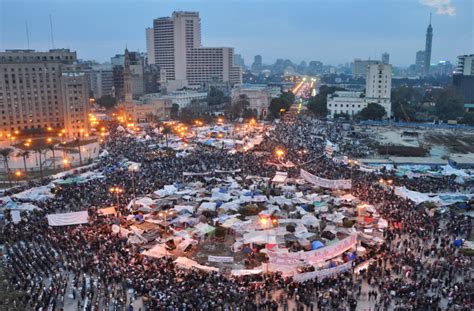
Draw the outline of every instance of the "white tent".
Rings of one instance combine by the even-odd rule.
[[[201,265],[195,261],[185,257],[179,257],[173,262],[179,267],[185,269],[190,269],[195,268],[206,271],[211,272],[211,271],[216,272],[220,271],[219,270],[218,268]]]
[[[168,252],[167,251],[164,245],[165,244],[157,244],[150,249],[143,252],[142,253],[143,255],[156,258],[161,258],[167,255]]]

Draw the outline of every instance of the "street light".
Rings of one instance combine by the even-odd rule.
[[[115,193],[116,197],[117,204],[117,208],[119,205],[119,194],[123,192],[123,189],[122,189],[118,187],[112,187],[108,190],[110,191],[108,192]]]
[[[174,213],[174,211],[173,210],[169,210],[167,211],[163,211],[159,212],[158,216],[159,215],[162,219],[163,217],[165,221],[165,236],[167,233],[167,222],[168,216],[172,216]]]
[[[275,150],[275,153],[278,159],[281,160],[281,159],[285,154],[285,150],[279,148]]]

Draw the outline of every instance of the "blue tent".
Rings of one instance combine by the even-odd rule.
[[[454,240],[454,246],[457,247],[461,247],[463,244],[463,240],[461,239],[458,239]]]
[[[315,240],[317,241],[313,241],[311,244],[312,251],[313,250],[314,250],[324,247],[324,245],[321,241]]]

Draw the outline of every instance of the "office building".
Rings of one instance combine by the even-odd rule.
[[[353,75],[355,78],[366,77],[367,71],[368,66],[374,64],[379,64],[380,62],[381,61],[373,60],[367,60],[355,59],[354,61],[352,71],[353,69]]]
[[[352,117],[358,113],[367,106],[367,102],[365,99],[363,92],[347,91],[336,91],[335,93],[328,95],[327,100],[327,106],[330,117],[334,117],[339,114],[346,114]]]
[[[474,75],[474,54],[469,54],[471,55],[462,55],[457,57],[457,59],[456,74],[469,75],[471,76]]]
[[[88,99],[89,89],[89,83],[84,72],[74,63],[77,59],[76,52],[72,52],[68,49],[53,49],[46,52],[37,52],[33,50],[8,50],[0,53],[0,108],[1,114],[0,131],[4,134],[16,131],[24,132],[33,131],[44,131],[48,128],[59,130],[65,129],[67,137],[82,137],[89,134],[89,103]]]
[[[425,53],[425,51],[421,50],[416,52],[415,67],[416,71],[418,74],[422,74],[424,71]]]
[[[146,37],[147,57],[147,65],[150,65],[155,64],[155,55],[154,36],[154,28],[146,28]]]
[[[258,74],[262,71],[262,57],[261,55],[258,55],[254,56],[254,62],[252,63],[251,70],[253,73]]]
[[[428,27],[427,28],[425,44],[424,59],[424,72],[425,76],[430,74],[431,61],[432,43],[433,33],[433,29],[431,25],[431,13],[430,16],[430,22]]]
[[[90,84],[90,91],[92,91],[94,98],[98,99],[99,98],[106,95],[115,96],[114,91],[114,87],[113,70],[111,66],[103,65],[97,65],[86,71],[87,76]]]
[[[242,69],[243,71],[245,68],[245,62],[243,57],[241,56],[243,55],[238,54],[234,54],[234,65],[236,66],[240,66]]]
[[[464,55],[458,56],[456,70],[453,76],[453,87],[464,97],[464,101],[470,103],[474,102],[474,54],[469,55]]]
[[[390,54],[386,52],[384,53],[383,53],[381,57],[382,63],[387,65],[390,64]]]
[[[158,65],[166,77],[167,85],[167,91],[172,91],[184,87],[198,87],[202,84],[216,79],[233,84],[241,83],[242,79],[241,67],[235,66],[233,58],[234,54],[233,48],[223,47],[218,47],[210,48],[201,46],[201,21],[198,12],[173,12],[172,17],[162,17],[154,20],[153,29],[153,41],[147,39],[147,50],[154,49],[154,63]]]
[[[144,74],[145,60],[144,55],[138,52],[129,52],[127,48],[124,55],[117,55],[111,58],[111,62],[113,65],[112,73],[113,71],[113,78],[114,90],[116,98],[120,100],[123,100],[125,92],[124,91],[124,83],[123,79],[125,62],[129,61],[128,62],[129,69],[130,73],[131,81],[132,94],[133,98],[138,98],[143,95],[145,90],[144,81]]]

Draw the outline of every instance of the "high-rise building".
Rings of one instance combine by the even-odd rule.
[[[379,64],[380,62],[381,61],[373,60],[367,60],[355,59],[353,65],[353,76],[357,78],[358,77],[366,77],[367,71],[368,66],[374,64]]]
[[[390,62],[390,54],[386,52],[384,53],[383,53],[381,57],[382,63],[388,65]]]
[[[391,114],[391,101],[390,103],[391,95],[392,69],[391,65],[381,64],[371,64],[367,66],[366,87],[366,101],[376,103],[384,107],[388,118]]]
[[[421,51],[417,51],[416,54],[415,64],[418,69],[421,73],[424,69],[425,53],[423,50],[419,50]]]
[[[154,28],[146,28],[146,37],[147,57],[147,65],[155,64],[155,55],[154,36]]]
[[[453,85],[463,96],[466,103],[474,102],[474,54],[469,55],[464,55],[458,56],[456,70],[453,76]]]
[[[89,81],[90,85],[90,89],[96,99],[106,95],[114,96],[114,89],[113,70],[111,66],[97,65],[96,66],[92,66],[92,68],[86,71]]]
[[[74,64],[76,60],[76,52],[72,52],[68,49],[53,49],[46,52],[37,52],[33,50],[8,50],[0,53],[0,130],[4,133],[16,131],[46,130],[48,128],[65,129],[67,137],[81,137],[89,133],[89,103],[88,99],[89,91],[89,83],[86,75],[79,66]]]
[[[209,48],[201,46],[201,21],[198,12],[173,12],[172,17],[162,17],[154,20],[153,29],[153,45],[151,42],[147,45],[147,49],[153,46],[155,62],[165,74],[168,86],[168,91],[186,86],[198,86],[216,79],[233,84],[241,83],[242,79],[241,74],[241,68],[234,65],[233,57],[234,53],[232,48],[219,47]]]
[[[474,54],[469,54],[471,55],[462,55],[457,57],[457,59],[456,74],[469,75],[474,75]]]
[[[124,71],[124,67],[126,62],[127,54],[128,52],[128,63],[130,72],[131,82],[131,86],[133,98],[137,98],[141,96],[145,93],[144,84],[144,71],[145,63],[144,54],[137,52],[130,52],[126,48],[126,54],[122,55],[117,55],[111,58],[111,61],[113,65],[113,81],[115,93],[116,98],[123,99],[124,95],[124,89],[123,91],[124,84],[123,77]]]
[[[431,25],[431,13],[430,15],[430,22],[428,28],[427,28],[425,45],[424,60],[424,73],[425,75],[429,75],[430,71],[431,63],[432,41],[433,35],[433,29]]]
[[[254,61],[251,67],[252,72],[258,74],[261,72],[262,68],[262,57],[261,55],[258,55],[254,56]]]
[[[239,66],[243,69],[245,69],[245,62],[243,57],[241,56],[243,55],[238,54],[234,54],[234,64],[235,66]]]

